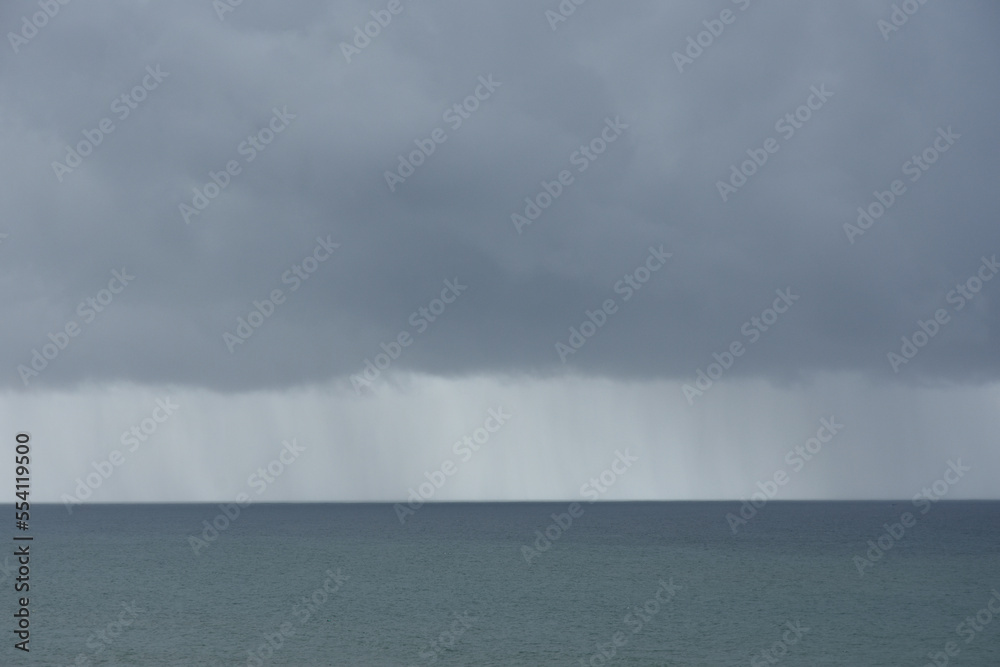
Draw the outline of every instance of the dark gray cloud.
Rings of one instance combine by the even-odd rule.
[[[348,378],[404,330],[414,336],[392,368],[441,375],[581,373],[690,381],[735,340],[749,344],[729,373],[784,381],[833,370],[906,380],[992,381],[998,375],[996,281],[958,310],[947,294],[1000,250],[993,191],[997,178],[998,8],[990,2],[928,3],[885,40],[876,23],[892,14],[892,2],[774,3],[585,3],[553,32],[544,13],[559,3],[401,3],[403,10],[347,63],[340,45],[385,4],[296,2],[264,7],[245,2],[220,20],[208,2],[68,4],[15,53],[9,39],[0,66],[0,137],[5,155],[0,181],[4,212],[0,294],[7,317],[0,358],[7,386],[24,388],[18,369],[72,320],[82,329],[29,386],[120,380],[241,390]],[[950,321],[895,375],[885,357],[941,307]],[[554,347],[609,297],[619,308],[564,366]],[[288,299],[231,354],[222,337],[276,288]],[[898,178],[907,189],[881,218],[850,244],[843,228]],[[715,185],[772,136],[780,148],[725,202]],[[726,7],[735,20],[681,73],[672,56]],[[521,235],[510,219],[565,169],[574,180]],[[801,299],[753,344],[740,328],[787,287]],[[439,127],[448,138],[391,193],[384,175]],[[673,255],[627,303],[614,286],[660,246]],[[188,225],[179,209],[232,160],[241,170]],[[52,166],[108,117],[115,126],[80,166],[58,178]],[[341,246],[295,291],[281,277],[327,237]],[[421,333],[409,318],[455,279],[469,288]],[[88,323],[77,307],[124,268],[136,278]],[[933,143],[942,127],[961,136],[913,183],[903,165]],[[578,151],[616,117],[629,127],[580,173]],[[833,93],[790,137],[774,125],[822,86]],[[490,76],[501,84],[455,129],[444,114]],[[243,143],[271,122],[276,108],[294,116],[262,151]],[[0,8],[0,26],[15,33],[38,5],[18,2]],[[144,84],[143,100],[114,101]],[[154,88],[147,67],[168,73]]]

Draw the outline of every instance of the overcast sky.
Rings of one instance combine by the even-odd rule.
[[[152,2],[98,1],[60,5],[50,17],[34,2],[5,3],[0,12],[6,42],[0,62],[0,297],[5,315],[0,356],[5,431],[29,431],[35,443],[37,499],[58,502],[119,449],[123,458],[87,501],[230,500],[293,438],[304,450],[254,500],[400,500],[450,460],[456,468],[432,499],[579,499],[582,486],[628,448],[638,460],[601,499],[741,498],[785,469],[781,498],[911,498],[958,459],[970,469],[948,498],[997,496],[1000,310],[997,128],[1000,7],[988,0],[947,3],[837,2],[471,2]],[[825,419],[844,425],[801,468],[785,455],[817,434]],[[492,426],[479,450],[452,444]],[[122,435],[134,427],[143,435],[133,452]]]

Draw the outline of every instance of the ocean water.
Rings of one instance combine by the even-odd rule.
[[[6,623],[2,665],[417,665],[923,665],[1000,666],[1000,613],[1000,557],[1000,502],[938,502],[925,512],[904,501],[890,502],[769,502],[734,533],[725,515],[739,512],[739,503],[585,503],[570,517],[568,503],[447,504],[424,505],[401,524],[391,504],[254,504],[223,522],[218,505],[84,505],[69,515],[62,505],[32,506],[30,579],[30,654],[14,650],[13,558],[1,561]],[[222,529],[195,552],[190,540],[215,519]],[[906,511],[915,519],[908,527],[899,522]],[[870,550],[881,536],[884,552]]]

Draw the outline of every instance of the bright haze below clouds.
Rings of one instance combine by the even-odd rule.
[[[0,62],[1,297],[6,318],[0,348],[6,437],[27,429],[35,442],[38,500],[58,501],[120,449],[120,462],[87,498],[91,502],[231,499],[294,438],[304,449],[255,500],[399,500],[449,463],[455,467],[431,500],[573,499],[625,449],[638,460],[600,495],[602,499],[744,498],[781,470],[790,478],[778,498],[911,498],[959,459],[970,469],[947,498],[996,497],[1000,392],[997,192],[999,8],[995,3],[787,2],[434,2],[139,3],[106,1],[63,4],[49,17],[34,3],[6,3],[0,11],[6,50]],[[486,420],[501,407],[511,418]]]

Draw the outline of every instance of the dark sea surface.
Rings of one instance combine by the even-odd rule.
[[[401,525],[392,504],[252,504],[195,552],[188,536],[198,536],[220,513],[219,505],[83,505],[69,514],[63,505],[31,506],[30,653],[13,650],[15,557],[1,560],[5,610],[3,665],[483,665],[935,665],[978,666],[1000,667],[1000,613],[1000,565],[1000,502],[937,502],[924,514],[909,501],[891,502],[769,502],[734,533],[725,515],[739,513],[740,503],[583,503],[576,519],[567,515],[569,503],[436,504],[422,506]],[[880,537],[887,550],[875,561],[861,560]],[[904,511],[913,515],[909,528],[900,523]]]

